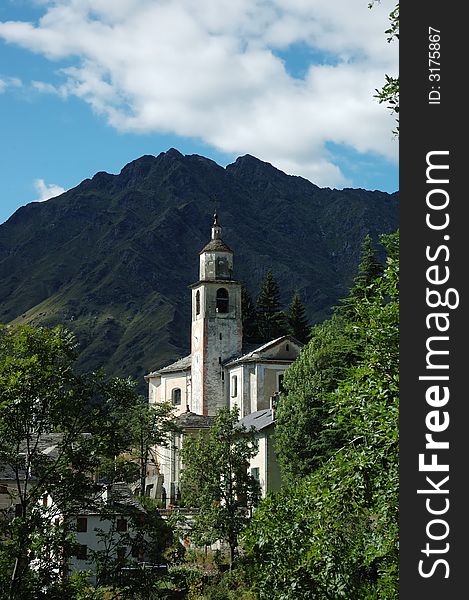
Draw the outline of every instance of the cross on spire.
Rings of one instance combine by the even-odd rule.
[[[218,220],[218,215],[216,211],[213,216],[212,232],[211,239],[214,240],[216,239],[220,239],[221,235],[221,227]]]

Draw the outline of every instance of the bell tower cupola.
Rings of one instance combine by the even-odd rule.
[[[218,215],[215,213],[211,230],[211,241],[204,247],[200,253],[200,266],[199,279],[200,281],[232,279],[233,265],[233,252],[225,243],[221,238],[221,227],[218,220]]]

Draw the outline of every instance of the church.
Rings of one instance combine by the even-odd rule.
[[[222,239],[218,217],[215,213],[211,230],[211,239],[199,253],[199,280],[190,286],[192,298],[191,339],[191,354],[144,376],[149,387],[149,403],[171,402],[183,433],[175,434],[170,446],[156,448],[157,464],[154,474],[149,472],[147,482],[148,493],[157,499],[167,498],[171,504],[176,504],[179,494],[180,459],[178,451],[182,444],[184,437],[211,426],[218,410],[223,407],[239,407],[240,425],[254,426],[260,450],[250,466],[250,471],[259,481],[263,497],[268,491],[280,488],[280,475],[274,451],[272,437],[275,421],[275,407],[272,401],[282,389],[282,380],[286,369],[299,355],[303,345],[292,336],[286,335],[257,346],[243,344],[241,285],[233,276],[233,252]]]

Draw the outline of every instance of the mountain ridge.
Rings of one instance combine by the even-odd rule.
[[[286,305],[294,288],[300,288],[311,322],[322,321],[339,298],[345,296],[356,272],[361,241],[368,232],[376,241],[380,234],[394,231],[398,225],[398,193],[362,190],[321,188],[301,177],[289,175],[249,154],[224,167],[200,155],[184,155],[172,148],[155,156],[145,155],[126,164],[117,175],[101,171],[56,198],[19,208],[0,228],[0,323],[27,322],[50,325],[62,322],[76,332],[81,345],[80,368],[88,370],[104,366],[112,375],[132,375],[142,382],[143,374],[189,353],[190,297],[188,286],[198,279],[198,253],[210,237],[211,216],[216,208],[220,216],[223,240],[235,251],[234,275],[245,282],[253,297],[266,270],[271,267],[280,285],[282,302]]]

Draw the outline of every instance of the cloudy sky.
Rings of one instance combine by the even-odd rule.
[[[0,224],[22,205],[32,201],[45,201],[101,170],[117,174],[126,163],[145,154],[157,154],[173,146],[185,154],[203,154],[224,166],[247,152],[289,173],[303,176],[320,186],[377,189],[391,192],[398,189],[398,141],[393,137],[394,119],[372,96],[382,86],[385,73],[398,74],[398,46],[386,42],[387,17],[396,2],[383,0],[370,10],[367,0],[2,0],[0,7]]]

